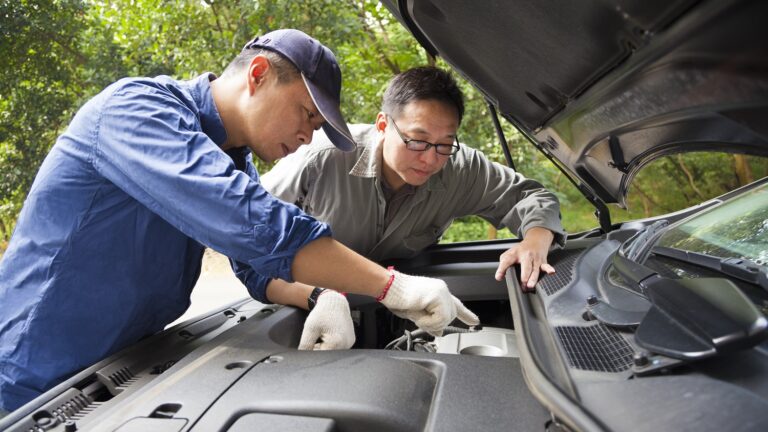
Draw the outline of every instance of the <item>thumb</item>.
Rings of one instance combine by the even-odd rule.
[[[466,324],[471,325],[479,325],[480,323],[479,317],[471,311],[465,306],[454,296],[453,298],[457,311],[457,318]]]
[[[318,328],[314,326],[305,326],[304,331],[303,330],[298,350],[312,350],[315,346],[317,340],[320,336],[320,332]]]

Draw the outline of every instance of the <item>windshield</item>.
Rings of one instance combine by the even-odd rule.
[[[659,240],[657,245],[726,258],[746,258],[762,266],[768,265],[768,183],[767,183],[726,202],[696,215],[668,229]]]

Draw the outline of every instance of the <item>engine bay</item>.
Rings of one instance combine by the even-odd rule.
[[[605,306],[632,313],[639,294],[618,279],[611,258],[625,240],[639,231],[634,226],[607,236],[590,235],[570,240],[566,248],[552,252],[549,260],[557,273],[542,277],[534,294],[522,294],[513,272],[501,284],[491,277],[498,251],[508,247],[506,242],[439,248],[400,266],[401,271],[442,277],[456,295],[481,318],[482,325],[471,329],[456,322],[439,337],[431,337],[368,298],[349,296],[357,337],[354,349],[322,352],[297,351],[306,311],[244,299],[203,317],[174,326],[75,375],[16,413],[18,420],[9,430],[87,430],[110,431],[152,430],[249,430],[257,425],[277,428],[315,430],[541,430],[558,423],[558,418],[576,419],[580,429],[651,430],[673,426],[715,431],[734,424],[735,419],[749,419],[746,431],[768,423],[768,350],[764,342],[723,355],[675,364],[657,364],[650,373],[642,368],[660,357],[638,345],[635,336],[637,325],[622,325],[596,318],[595,299]],[[764,295],[753,300],[758,304],[766,299]]]

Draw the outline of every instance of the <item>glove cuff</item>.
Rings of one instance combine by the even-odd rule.
[[[344,305],[348,304],[345,294],[329,289],[327,289],[321,293],[317,300],[318,304],[322,303],[324,305],[332,305],[333,307],[337,307],[340,305]]]

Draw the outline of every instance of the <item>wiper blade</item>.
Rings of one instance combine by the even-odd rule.
[[[632,261],[638,263],[644,262],[653,243],[659,233],[665,230],[669,223],[667,220],[659,220],[641,230],[622,244],[621,249],[623,256]]]
[[[768,269],[746,258],[724,258],[701,253],[666,247],[657,246],[652,249],[653,254],[674,259],[709,269],[759,286],[768,292]]]
[[[624,241],[613,255],[612,261],[614,269],[620,274],[625,281],[635,286],[638,291],[645,295],[646,288],[644,282],[653,277],[658,277],[657,272],[643,265],[658,233],[667,228],[668,220],[659,220],[635,233],[632,237]]]

